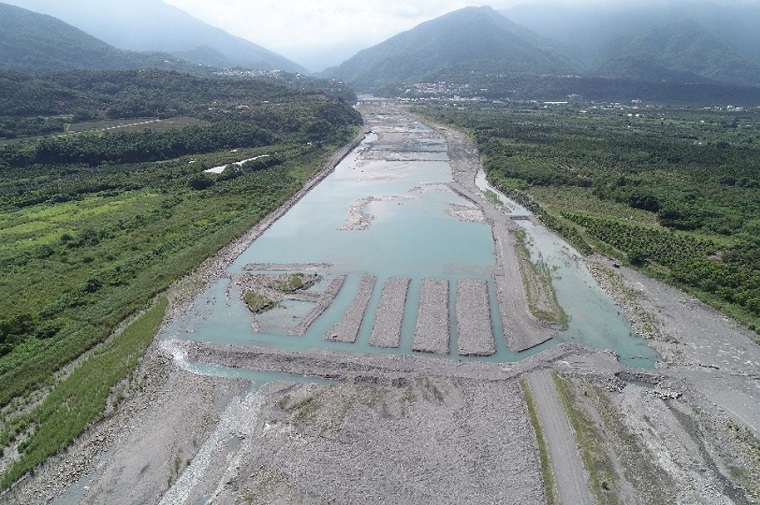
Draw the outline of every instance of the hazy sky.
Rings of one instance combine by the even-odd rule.
[[[530,2],[532,0],[484,0],[474,2],[465,0],[364,0],[163,0],[201,19],[297,61],[303,61],[328,48],[351,56],[356,50],[374,45],[397,33],[409,29],[422,22],[469,5],[490,5],[497,9]]]
[[[281,54],[315,71],[341,63],[359,50],[376,44],[398,33],[412,28],[420,23],[470,5],[489,5],[498,10],[516,5],[533,4],[601,5],[620,7],[636,4],[659,5],[676,3],[689,5],[704,0],[299,0],[162,0],[201,20]],[[65,12],[74,6],[85,6],[89,3],[97,3],[99,8],[109,4],[126,8],[140,9],[140,2],[127,0],[0,0],[32,9],[36,5],[46,5],[40,12]],[[757,4],[760,0],[705,0],[721,5],[740,3]],[[141,0],[149,3],[157,0]]]

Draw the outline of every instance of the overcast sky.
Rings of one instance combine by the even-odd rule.
[[[530,2],[532,0],[484,0],[477,2],[461,0],[294,0],[163,0],[198,18],[300,62],[328,49],[351,56],[359,49],[376,44],[395,34],[409,29],[422,22],[466,6],[487,4],[497,9]]]

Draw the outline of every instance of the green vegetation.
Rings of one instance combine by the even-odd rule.
[[[281,284],[280,289],[284,292],[288,293],[292,293],[304,288],[304,283],[302,275],[296,274],[292,274],[288,279],[288,280]]]
[[[276,80],[237,78],[206,78],[168,71],[144,69],[131,71],[61,72],[43,77],[0,71],[0,125],[7,125],[0,132],[0,137],[12,138],[49,131],[53,126],[47,128],[28,126],[43,122],[73,123],[73,131],[78,131],[77,124],[92,125],[93,121],[140,118],[173,119],[178,117],[193,118],[208,124],[248,123],[271,133],[293,137],[300,132],[303,141],[319,140],[319,132],[328,134],[331,126],[346,120],[356,121],[356,115],[349,107],[335,107],[335,100],[355,97],[337,85],[316,80],[305,83],[284,78]],[[296,86],[310,88],[308,96],[297,90]],[[16,149],[34,152],[36,145]],[[3,160],[17,151],[11,150],[3,153]],[[74,142],[70,136],[58,141],[65,143]],[[316,90],[322,83],[324,92]],[[159,147],[172,148],[171,143]],[[337,99],[319,100],[329,96]],[[146,147],[158,147],[147,142]]]
[[[493,204],[498,206],[502,206],[503,205],[498,195],[494,192],[490,190],[485,190],[487,191],[484,191],[485,196],[489,202],[490,201]]]
[[[576,398],[576,391],[571,381],[553,372],[552,378],[568,419],[573,428],[583,464],[589,475],[589,486],[599,504],[618,504],[617,489],[617,477],[611,462],[604,448],[606,443],[603,435],[598,432],[586,410]]]
[[[123,320],[141,310],[159,293],[272,211],[303,186],[333,152],[352,138],[362,119],[348,104],[322,95],[303,95],[289,89],[244,79],[202,79],[173,73],[149,71],[64,74],[48,81],[19,80],[40,101],[32,108],[49,110],[62,107],[46,90],[55,79],[66,80],[75,97],[61,113],[71,113],[86,105],[83,115],[96,116],[106,102],[119,109],[118,118],[144,117],[146,103],[154,112],[174,110],[198,121],[183,121],[185,127],[116,133],[97,132],[26,140],[0,148],[0,310],[0,449],[5,449],[39,420],[27,411],[37,391],[49,392],[50,412],[65,405],[55,375],[84,353],[104,342]],[[30,462],[2,479],[5,486],[53,452],[65,447],[69,435],[47,439],[41,426],[22,447],[22,461]],[[266,163],[230,167],[219,175],[203,173],[205,169],[267,154]],[[20,116],[32,102],[25,94],[4,97],[10,111]],[[87,410],[85,423],[69,423],[68,428],[77,433],[98,416]]]
[[[760,440],[750,429],[745,426],[741,426],[731,421],[728,425],[729,432],[739,444],[741,448],[742,455],[741,459],[735,460],[728,468],[733,478],[740,482],[742,486],[746,489],[748,495],[754,500],[752,503],[760,502]]]
[[[254,291],[247,291],[244,296],[244,300],[250,311],[256,314],[262,313],[275,307],[277,303],[265,295]]]
[[[530,387],[526,379],[521,379],[520,384],[525,400],[526,406],[536,437],[539,454],[540,463],[544,480],[544,487],[547,505],[557,505],[560,503],[550,457],[548,445],[544,437],[543,430],[540,423],[537,407],[531,393]]]
[[[436,83],[447,79],[453,72],[465,76],[472,72],[487,70],[497,73],[522,74],[561,73],[570,72],[572,67],[564,56],[544,39],[537,36],[505,18],[489,7],[467,7],[434,19],[393,37],[358,54],[335,68],[326,71],[330,76],[339,78],[356,87],[365,89],[392,83],[427,81]]]
[[[20,458],[0,479],[0,489],[5,488],[51,455],[64,448],[91,423],[98,420],[105,409],[113,387],[134,372],[143,353],[153,340],[163,318],[168,302],[165,298],[161,298],[153,307],[128,326],[124,331],[93,352],[46,396],[40,405],[29,412],[16,418],[11,429],[29,436],[19,447]],[[5,446],[15,434],[6,427],[0,434],[0,439]]]
[[[278,406],[285,411],[291,413],[294,419],[298,421],[305,422],[313,421],[320,406],[317,400],[314,396],[306,396],[296,399],[292,398],[288,395],[280,399]]]
[[[540,260],[532,261],[527,242],[527,235],[524,230],[518,230],[516,234],[517,243],[516,252],[526,292],[529,309],[534,316],[540,321],[566,328],[568,323],[568,317],[557,301],[556,292],[553,286],[551,275],[548,265]]]
[[[653,82],[661,81],[688,82],[718,82],[755,86],[760,76],[760,67],[754,62],[738,53],[703,26],[692,20],[682,20],[654,28],[637,36],[600,69],[603,75]]]
[[[283,295],[292,294],[299,291],[308,289],[316,284],[320,280],[320,276],[315,274],[294,273],[292,274],[260,274],[253,277],[253,285],[249,286],[249,290],[245,292],[243,298],[250,311],[255,314],[259,314],[269,310],[277,306],[279,301],[283,300]]]
[[[302,273],[295,273],[290,275],[285,279],[272,282],[272,288],[276,289],[285,293],[293,293],[300,290],[304,290],[310,288],[318,281],[319,277],[317,276],[306,276]]]
[[[497,108],[473,105],[466,109],[439,108],[426,110],[435,120],[447,122],[469,130],[476,141],[491,183],[533,210],[546,225],[564,235],[582,254],[597,252],[610,255],[691,292],[755,329],[760,327],[760,179],[760,111],[724,111],[655,106],[596,106],[589,104],[537,111],[508,106]]]

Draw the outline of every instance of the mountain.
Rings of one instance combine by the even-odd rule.
[[[611,4],[577,5],[535,3],[517,6],[499,11],[504,16],[544,37],[555,41],[581,62],[586,70],[595,68],[612,57],[636,36],[650,29],[665,16],[665,11],[655,7],[645,9],[633,6],[629,1]]]
[[[284,70],[290,72],[307,73],[303,67],[263,47],[225,32],[159,0],[132,0],[125,2],[90,0],[8,0],[13,4],[38,12],[52,15],[120,49],[136,51],[156,51],[170,53],[194,63],[222,67],[241,67],[264,70]]]
[[[117,49],[96,38],[53,17],[36,13],[14,6],[0,3],[0,68],[32,72],[86,69],[129,69],[152,65],[171,66],[172,62],[164,62],[166,56],[156,54],[150,55],[141,55]]]
[[[551,39],[562,45],[565,50],[583,63],[587,71],[598,68],[620,52],[625,46],[659,27],[686,21],[696,22],[733,51],[745,58],[760,64],[760,30],[756,30],[760,23],[760,2],[717,2],[713,0],[665,0],[654,2],[639,0],[623,0],[618,2],[598,3],[591,5],[570,5],[566,3],[534,3],[512,7],[498,12],[538,34]]]
[[[436,81],[445,76],[457,75],[464,77],[470,71],[485,71],[497,73],[559,73],[572,71],[573,66],[551,43],[505,18],[489,7],[468,7],[421,24],[411,30],[397,35],[380,44],[364,50],[337,67],[325,71],[323,75],[340,79],[363,90],[399,81]]]
[[[653,82],[662,81],[756,85],[760,83],[760,66],[744,57],[720,40],[697,22],[690,20],[683,20],[654,28],[635,38],[598,69],[597,73],[605,77],[624,78]]]

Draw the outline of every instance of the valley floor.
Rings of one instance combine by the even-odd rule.
[[[599,282],[663,358],[653,371],[623,367],[613,354],[563,344],[512,365],[397,355],[362,355],[323,350],[300,353],[205,344],[155,342],[131,383],[131,393],[118,410],[1,499],[8,503],[169,504],[320,503],[538,503],[742,504],[760,502],[760,348],[750,340],[748,332],[692,297],[628,269],[611,269],[604,258],[591,258],[587,263]],[[179,357],[220,365],[294,374],[322,379],[319,383],[271,382],[257,385],[244,380],[200,376],[183,369]],[[460,132],[439,127],[447,142],[456,184],[464,193],[475,191],[474,178],[480,162],[474,149]],[[241,250],[242,241],[209,261],[198,279],[211,277]],[[177,288],[175,311],[189,298],[187,285]]]

